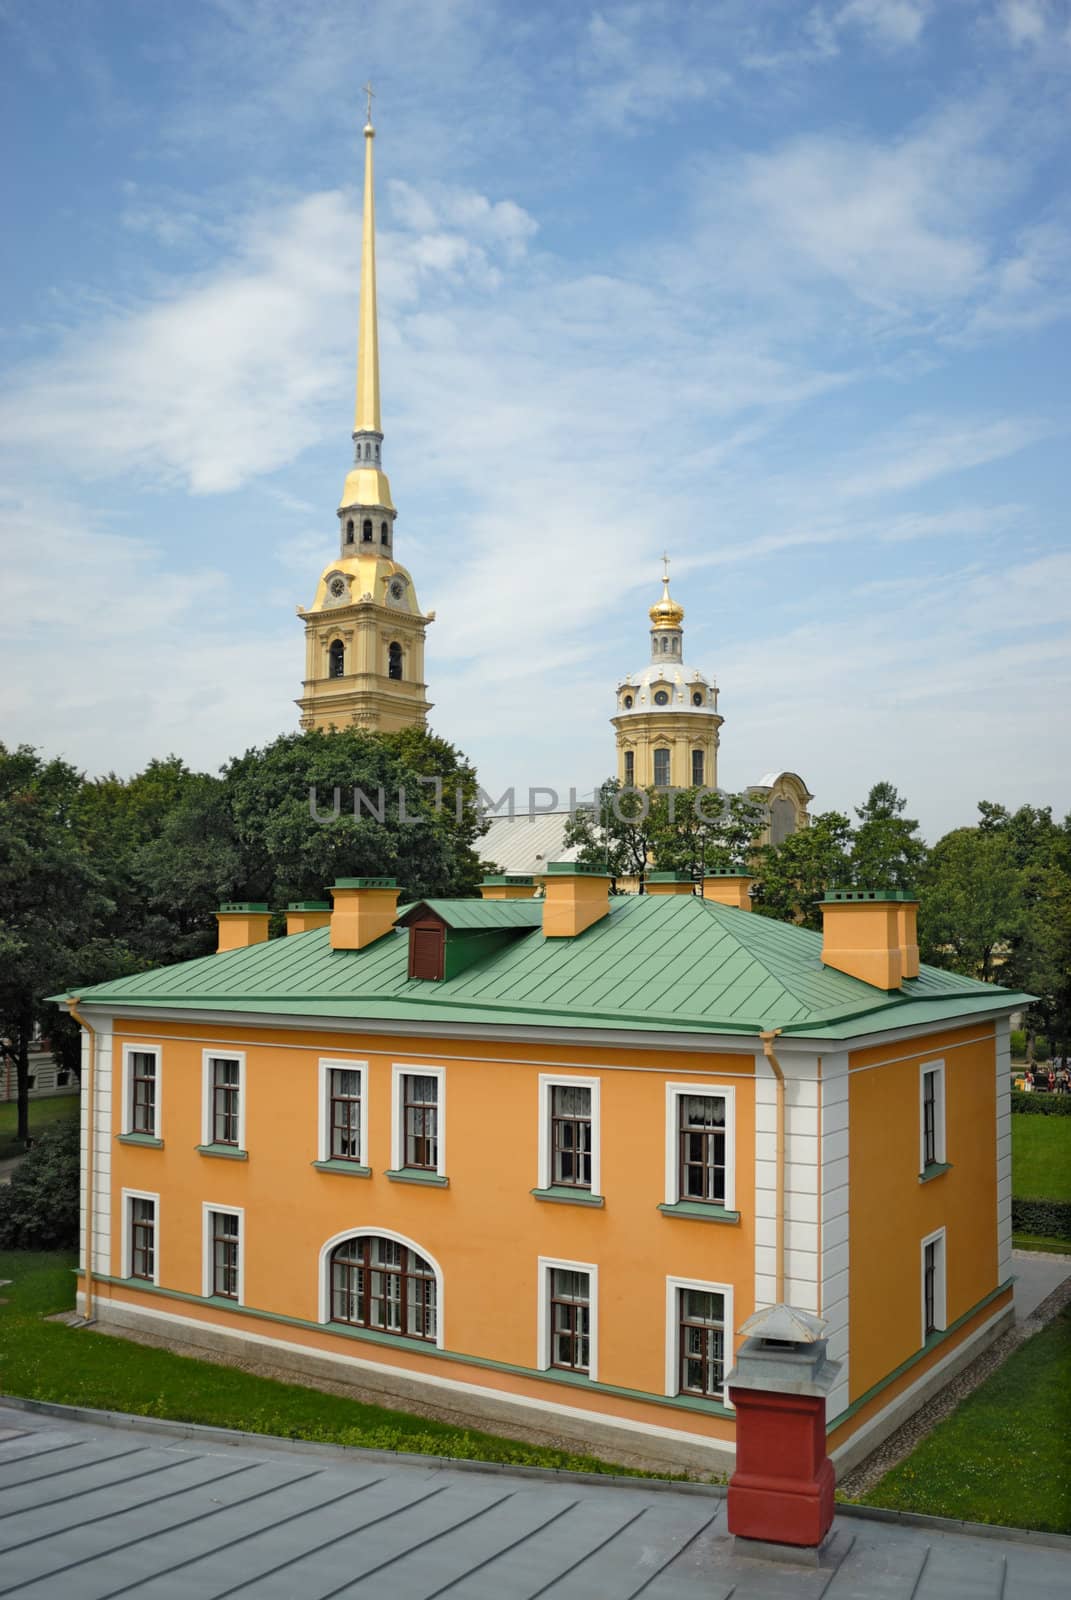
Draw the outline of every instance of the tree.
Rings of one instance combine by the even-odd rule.
[[[925,962],[987,981],[995,979],[998,952],[1009,947],[1022,931],[1025,913],[1021,875],[1009,842],[998,834],[975,828],[960,828],[944,836],[933,848],[922,884],[919,921],[920,954]]]
[[[876,889],[889,888],[916,891],[926,858],[926,847],[918,832],[918,822],[903,816],[907,802],[890,782],[882,781],[873,785],[863,806],[856,808],[857,826],[852,837],[849,869],[853,884],[859,888]]]
[[[835,811],[814,816],[810,827],[789,836],[780,845],[763,847],[756,853],[755,864],[759,880],[753,900],[753,909],[763,915],[817,930],[821,928],[820,902],[829,888],[845,884],[849,879],[852,829],[848,817]]]
[[[616,885],[619,879],[636,879],[642,883],[649,870],[689,872],[698,881],[706,870],[731,866],[746,858],[763,822],[763,807],[745,795],[719,795],[697,787],[679,790],[623,788],[614,778],[601,785],[595,808],[577,812],[567,825],[563,842],[581,846],[577,860],[584,865],[605,865]]]
[[[563,841],[568,846],[578,846],[578,864],[604,866],[612,878],[612,892],[617,892],[620,879],[642,880],[653,852],[653,837],[649,827],[649,801],[644,792],[621,786],[617,779],[608,779],[599,788],[594,809],[577,809],[566,825]]]
[[[51,1027],[55,1012],[44,996],[86,976],[86,968],[123,960],[125,954],[99,935],[114,908],[103,875],[75,828],[81,775],[62,760],[45,761],[28,745],[10,751],[0,744],[0,1029],[13,1040],[18,1086],[18,1140],[28,1141],[29,1046],[39,1022]]]

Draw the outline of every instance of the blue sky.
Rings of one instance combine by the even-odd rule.
[[[718,677],[723,715],[720,782],[734,789],[782,767],[802,772],[822,809],[851,807],[881,777],[898,783],[929,837],[972,818],[978,798],[1068,807],[1071,578],[1067,504],[1071,289],[1071,4],[1066,0],[720,0],[604,5],[401,0],[377,7],[330,0],[0,1],[6,175],[0,447],[5,590],[0,736],[66,755],[90,771],[127,771],[168,750],[206,767],[295,725],[304,643],[296,614],[337,547],[335,508],[350,456],[364,79],[374,79],[385,453],[399,514],[395,546],[436,618],[427,647],[433,725],[476,759],[485,787],[590,786],[613,768],[613,685],[647,660],[646,615],[666,547],[686,620],[685,659]]]

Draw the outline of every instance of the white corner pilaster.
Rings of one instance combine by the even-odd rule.
[[[818,1311],[819,1228],[819,1144],[817,1058],[812,1054],[777,1052],[785,1076],[784,1299],[801,1310]],[[776,1299],[777,1093],[774,1070],[763,1054],[756,1056],[755,1265],[755,1306],[772,1305]]]
[[[86,1263],[86,1222],[89,1199],[86,1182],[89,1139],[93,1139],[93,1271],[106,1275],[111,1272],[111,1197],[113,1054],[113,1018],[106,1017],[94,1022],[95,1048],[93,1106],[89,1105],[89,1034],[83,1029],[81,1044],[81,1160],[79,1265],[84,1270]]]
[[[1010,1018],[1004,1017],[995,1023],[995,1047],[996,1177],[997,1283],[1005,1283],[1012,1273],[1011,1088]]]
[[[837,1382],[827,1399],[827,1418],[832,1419],[848,1406],[850,1393],[849,1348],[850,1321],[849,1314],[849,1055],[847,1051],[822,1055],[820,1089],[821,1163],[821,1315],[827,1320],[827,1351],[830,1359],[842,1363]]]

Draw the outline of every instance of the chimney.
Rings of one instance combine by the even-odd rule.
[[[535,895],[535,882],[533,877],[514,874],[489,875],[479,886],[482,899],[499,901],[525,899],[533,899]]]
[[[359,950],[391,931],[395,922],[399,892],[394,877],[355,877],[339,879],[331,889],[333,907],[330,917],[330,940],[332,949]]]
[[[751,911],[750,890],[756,879],[739,866],[721,869],[713,869],[704,873],[702,888],[703,898],[719,904],[746,911]]]
[[[691,872],[667,871],[647,872],[645,879],[645,887],[647,895],[692,895],[695,888]]]
[[[270,915],[267,904],[263,902],[227,902],[222,904],[217,912],[218,932],[217,954],[267,941]]]
[[[289,903],[286,914],[286,935],[298,934],[328,926],[331,919],[331,908],[328,902],[303,901]]]
[[[908,891],[884,889],[876,890],[830,890],[823,901],[823,963],[885,991],[898,990],[904,977],[918,975],[918,954],[916,933],[917,903]]]
[[[543,906],[543,932],[545,937],[573,937],[582,932],[609,913],[610,874],[603,868],[578,865],[574,862],[548,862],[545,868],[545,896]]]

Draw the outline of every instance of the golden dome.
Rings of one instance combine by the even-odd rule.
[[[648,611],[652,624],[656,629],[676,629],[681,626],[685,614],[683,606],[673,600],[669,593],[669,577],[666,573],[663,577],[663,593],[661,599]]]

